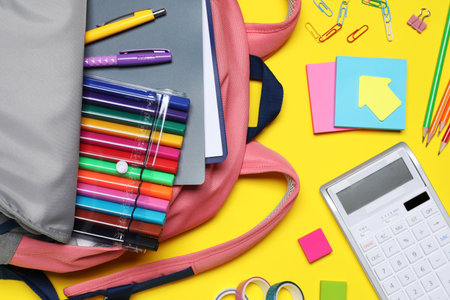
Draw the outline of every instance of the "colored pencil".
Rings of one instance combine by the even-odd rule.
[[[105,226],[116,228],[123,230],[128,230],[133,232],[140,233],[146,235],[155,237],[159,237],[162,231],[162,226],[154,224],[133,220],[128,219],[100,213],[83,209],[77,208],[75,210],[75,218],[86,222],[90,222]]]
[[[450,125],[447,129],[445,134],[441,142],[440,149],[438,155],[440,155],[440,154],[444,149],[447,145],[450,139]]]
[[[164,116],[157,120],[156,124],[154,124],[154,117],[142,114],[136,114],[98,106],[87,104],[82,104],[82,116],[107,121],[122,124],[140,127],[140,128],[151,129],[164,132],[183,136],[186,128],[186,124],[165,120]]]
[[[450,31],[450,5],[449,7],[447,17],[442,40],[440,48],[437,62],[434,76],[428,104],[427,106],[426,113],[423,126],[423,137],[422,141],[424,141],[425,137],[428,133],[434,108],[436,96],[442,71],[443,65],[445,59],[446,51],[448,43]]]
[[[90,91],[85,89],[83,92],[83,103],[91,104],[106,107],[123,111],[127,111],[132,113],[152,115],[159,114],[162,112],[155,112],[155,104],[152,102],[140,102],[111,95],[100,93],[94,91]],[[166,119],[171,121],[183,123],[187,122],[188,113],[184,111],[176,110],[168,108],[165,114]]]
[[[179,149],[181,148],[183,140],[182,136],[165,133],[160,134],[160,131],[153,131],[146,129],[99,120],[90,118],[82,117],[81,120],[81,128],[85,130],[121,137],[125,138],[141,140],[148,141],[150,134],[152,135],[150,139],[153,144],[159,143],[164,146],[173,147]]]
[[[78,182],[77,187],[77,194],[97,199],[114,202],[128,206],[134,206],[142,208],[161,212],[166,213],[169,204],[169,200],[164,200],[157,198],[116,190],[92,185]]]
[[[426,146],[428,146],[428,145],[435,134],[439,126],[441,120],[445,112],[445,109],[448,108],[448,104],[450,96],[450,79],[447,85],[447,87],[434,118],[429,131],[428,134]]]
[[[161,185],[147,182],[142,182],[128,178],[110,175],[91,171],[87,170],[79,169],[78,174],[78,182],[109,188],[132,193],[139,193],[143,195],[154,197],[167,200],[171,200],[173,192],[173,188],[168,186]]]
[[[164,213],[155,211],[132,206],[128,206],[107,201],[101,200],[79,195],[76,195],[76,206],[81,208],[98,212],[112,215],[129,219],[134,219],[140,221],[159,225],[163,225],[165,221],[166,214]]]
[[[138,154],[146,154],[148,145],[149,144],[143,141],[129,139],[108,135],[87,131],[81,129],[80,136],[80,140],[82,143],[105,147]],[[149,151],[151,156],[155,156],[166,159],[177,161],[179,160],[180,153],[180,149],[173,148],[160,145],[151,144]]]
[[[131,166],[128,166],[128,170],[123,174],[119,173],[116,168],[116,163],[95,159],[87,157],[79,156],[79,168],[83,169],[107,174],[112,175],[125,177],[130,178],[135,180],[139,180],[170,186],[172,186],[175,178],[174,174],[167,173],[153,170],[143,169]]]
[[[450,116],[450,101],[448,101],[448,102],[445,109],[442,117],[440,122],[440,126],[438,135],[442,132],[446,125],[449,120]]]
[[[100,159],[117,162],[122,160],[130,164],[143,167],[144,163],[146,168],[169,173],[176,174],[178,166],[178,162],[177,161],[151,156],[150,155],[145,163],[145,155],[143,154],[137,154],[130,152],[123,151],[92,145],[81,143],[79,149],[80,155]]]

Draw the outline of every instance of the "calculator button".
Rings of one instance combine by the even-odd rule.
[[[410,299],[414,300],[424,295],[424,291],[423,289],[418,282],[416,282],[406,287],[405,289]]]
[[[370,239],[371,240],[365,240],[365,241],[361,243],[361,247],[364,252],[365,252],[375,247],[376,246],[376,242],[375,244],[374,240]]]
[[[450,261],[450,245],[448,246],[443,249],[445,254],[446,254],[447,259]]]
[[[430,274],[420,280],[421,283],[426,292],[429,292],[433,290],[439,286],[440,284],[436,277],[435,278],[434,274]]]
[[[434,237],[429,237],[429,238],[420,243],[420,245],[425,254],[427,255],[438,249],[439,247]]]
[[[382,243],[390,239],[392,236],[390,229],[387,229],[375,235],[379,243]]]
[[[422,220],[422,217],[417,213],[413,213],[415,214],[409,215],[406,219],[406,220],[409,226],[412,226],[418,223]]]
[[[446,223],[442,216],[438,214],[432,217],[428,220],[428,223],[432,231],[435,232],[442,228],[446,225]]]
[[[431,271],[431,268],[428,262],[424,259],[425,260],[422,260],[415,265],[414,264],[413,268],[415,272],[419,278],[422,277],[427,274]]]
[[[438,276],[441,282],[444,289],[445,289],[449,296],[450,296],[450,269],[448,266],[444,266],[444,267],[437,271],[436,273]]]
[[[411,233],[412,232],[407,231],[403,233],[397,238],[397,240],[401,248],[404,249],[414,244],[414,238]]]
[[[380,281],[383,280],[393,274],[391,267],[387,264],[389,263],[384,263],[374,268],[374,270],[376,274]]]
[[[410,268],[409,268],[399,272],[397,276],[403,286],[405,286],[409,284],[414,281],[416,277],[415,275]]]
[[[400,285],[397,279],[393,276],[383,282],[382,284],[387,294],[389,295],[395,292],[400,289]]]
[[[422,209],[422,213],[424,217],[428,217],[432,215],[437,212],[437,208],[434,206],[428,206],[430,207],[426,207]]]
[[[421,250],[416,246],[409,248],[405,250],[405,254],[408,259],[410,263],[413,263],[420,259],[423,256]]]
[[[389,298],[389,300],[409,300],[408,296],[406,296],[406,294],[402,291],[399,292]]]
[[[383,255],[379,249],[377,248],[367,254],[367,258],[371,265],[373,266],[379,263],[384,260]]]
[[[412,231],[417,240],[419,240],[419,241],[426,237],[430,235],[430,231],[427,226],[423,223],[422,223],[418,225],[414,227],[413,227]]]
[[[439,288],[439,289],[434,291],[429,294],[429,299],[432,300],[448,300],[448,298],[444,291],[443,290]]]
[[[405,222],[403,221],[401,221],[391,226],[391,228],[394,234],[396,234],[396,235],[405,230],[406,230],[407,226]]]
[[[395,240],[391,240],[382,245],[383,252],[385,253],[386,257],[390,257],[394,255],[400,251],[400,249]]]
[[[409,264],[403,255],[399,255],[390,260],[391,265],[396,273],[397,272],[402,269],[404,268]]]
[[[428,257],[429,260],[433,268],[436,269],[446,263],[446,259],[442,253],[441,251],[437,251]]]
[[[450,241],[450,231],[447,227],[447,229],[443,231],[438,233],[436,236],[437,239],[440,245],[443,246],[449,243]]]

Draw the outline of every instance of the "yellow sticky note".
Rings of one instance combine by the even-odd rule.
[[[383,121],[397,109],[401,105],[401,101],[395,94],[388,86],[392,79],[388,78],[367,76],[360,76],[359,81],[359,107],[361,108],[367,106],[375,115],[380,121]]]

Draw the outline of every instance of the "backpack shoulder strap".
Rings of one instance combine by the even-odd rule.
[[[74,299],[80,299],[100,295],[108,296],[108,299],[114,299],[115,295],[125,298],[135,293],[210,270],[239,256],[254,246],[266,236],[283,218],[292,206],[299,191],[299,179],[294,169],[283,157],[253,140],[247,145],[243,164],[241,170],[241,175],[269,173],[280,173],[285,175],[287,182],[287,188],[284,196],[274,209],[262,222],[246,233],[232,240],[198,252],[154,262],[134,267],[106,276],[74,285],[64,289],[65,295]]]
[[[264,60],[268,58],[278,50],[288,39],[291,35],[295,27],[300,14],[301,6],[301,0],[288,0],[288,10],[286,20],[282,22],[266,24],[262,23],[245,23],[249,44],[249,48],[250,54],[258,56],[264,59]]]

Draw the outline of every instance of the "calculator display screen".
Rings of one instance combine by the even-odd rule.
[[[413,179],[413,177],[409,171],[403,159],[400,158],[395,161],[344,189],[336,194],[348,215],[361,208],[400,186]]]

